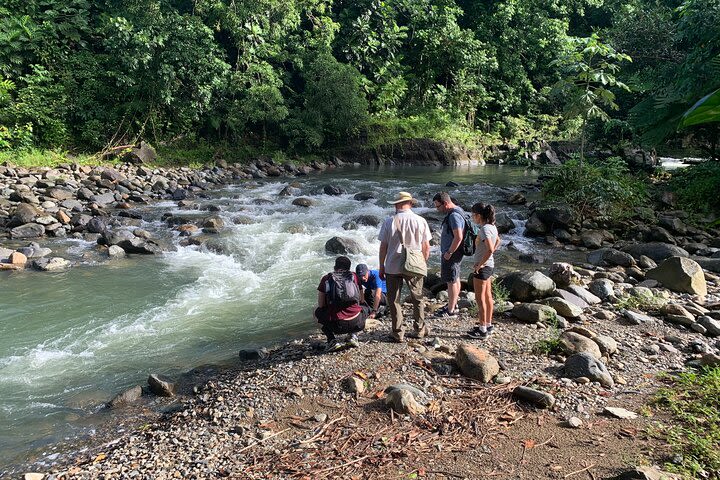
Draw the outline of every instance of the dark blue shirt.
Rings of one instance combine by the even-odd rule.
[[[379,274],[379,270],[369,270],[368,279],[366,282],[361,282],[361,285],[365,288],[372,291],[376,290],[377,288],[381,288],[382,293],[387,293],[386,282],[380,278]]]

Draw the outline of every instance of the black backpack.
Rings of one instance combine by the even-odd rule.
[[[340,306],[347,306],[355,303],[359,303],[360,295],[359,287],[355,280],[355,274],[349,271],[342,271],[338,272],[332,272],[326,283],[325,291],[328,304]]]
[[[468,215],[463,215],[459,209],[455,209],[443,219],[441,227],[444,225],[448,218],[452,213],[457,213],[461,215],[465,222],[463,238],[461,243],[458,248],[462,250],[464,256],[470,256],[474,255],[476,247],[475,243],[476,241],[477,233]]]

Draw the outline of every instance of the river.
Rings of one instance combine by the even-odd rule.
[[[385,201],[404,189],[428,201],[436,191],[447,190],[465,205],[482,200],[497,204],[512,217],[520,218],[520,212],[499,202],[522,184],[534,182],[536,174],[520,167],[492,166],[445,168],[416,167],[352,168],[298,179],[304,195],[313,196],[320,204],[308,209],[290,205],[294,197],[278,197],[279,191],[293,179],[264,180],[251,189],[243,183],[214,191],[197,203],[219,205],[227,226],[214,240],[222,254],[198,247],[180,247],[176,251],[153,257],[134,257],[111,261],[99,260],[94,243],[81,241],[42,242],[78,264],[62,273],[0,272],[0,467],[25,460],[30,452],[42,458],[43,448],[58,441],[92,433],[93,422],[105,401],[131,385],[144,384],[149,372],[176,375],[200,364],[232,362],[239,349],[270,344],[316,331],[311,315],[317,281],[323,273],[331,270],[334,257],[324,253],[324,242],[336,235],[352,236],[362,244],[362,254],[351,256],[353,263],[364,262],[377,267],[377,228],[364,226],[355,231],[343,231],[342,224],[359,213],[384,217],[392,211]],[[160,216],[164,213],[203,217],[211,213],[179,210],[175,202],[166,201],[143,207],[143,228],[158,236],[169,235]],[[545,248],[523,237],[520,230],[505,236],[505,246],[512,240],[519,250],[533,251]],[[338,185],[349,193],[339,196],[315,195],[327,184]],[[378,200],[367,202],[354,201],[353,194],[362,191],[374,192]],[[246,215],[253,223],[233,225],[234,216]],[[417,212],[432,211],[432,202],[426,202]],[[443,187],[450,180],[460,183],[460,187]]]

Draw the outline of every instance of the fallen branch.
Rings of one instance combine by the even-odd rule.
[[[580,470],[575,471],[568,474],[564,476],[564,478],[568,478],[571,476],[587,471],[596,466],[595,464],[591,464],[591,465]]]
[[[285,428],[287,429],[282,430],[262,439],[239,450],[235,453],[240,453],[245,451],[268,440],[281,434],[291,429],[289,428]]]
[[[318,433],[309,439],[299,442],[301,445],[304,444],[311,443],[321,436],[328,427],[337,422],[347,417],[341,416],[334,419],[327,423],[320,429]]]
[[[339,465],[314,472],[315,475],[317,475],[325,473],[332,471],[349,466],[356,463],[360,462],[368,458],[370,456],[368,455],[361,457],[350,462],[344,463],[346,464]]]

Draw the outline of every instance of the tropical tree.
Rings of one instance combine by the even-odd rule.
[[[618,52],[612,47],[601,42],[598,34],[593,34],[589,37],[581,38],[573,37],[568,40],[574,46],[552,63],[557,66],[566,74],[554,85],[554,90],[565,98],[565,117],[569,118],[582,117],[581,132],[580,167],[582,168],[585,152],[587,122],[593,118],[604,122],[611,119],[606,109],[619,109],[611,87],[629,91],[629,87],[615,77],[620,69],[619,63],[632,61],[628,55]]]

